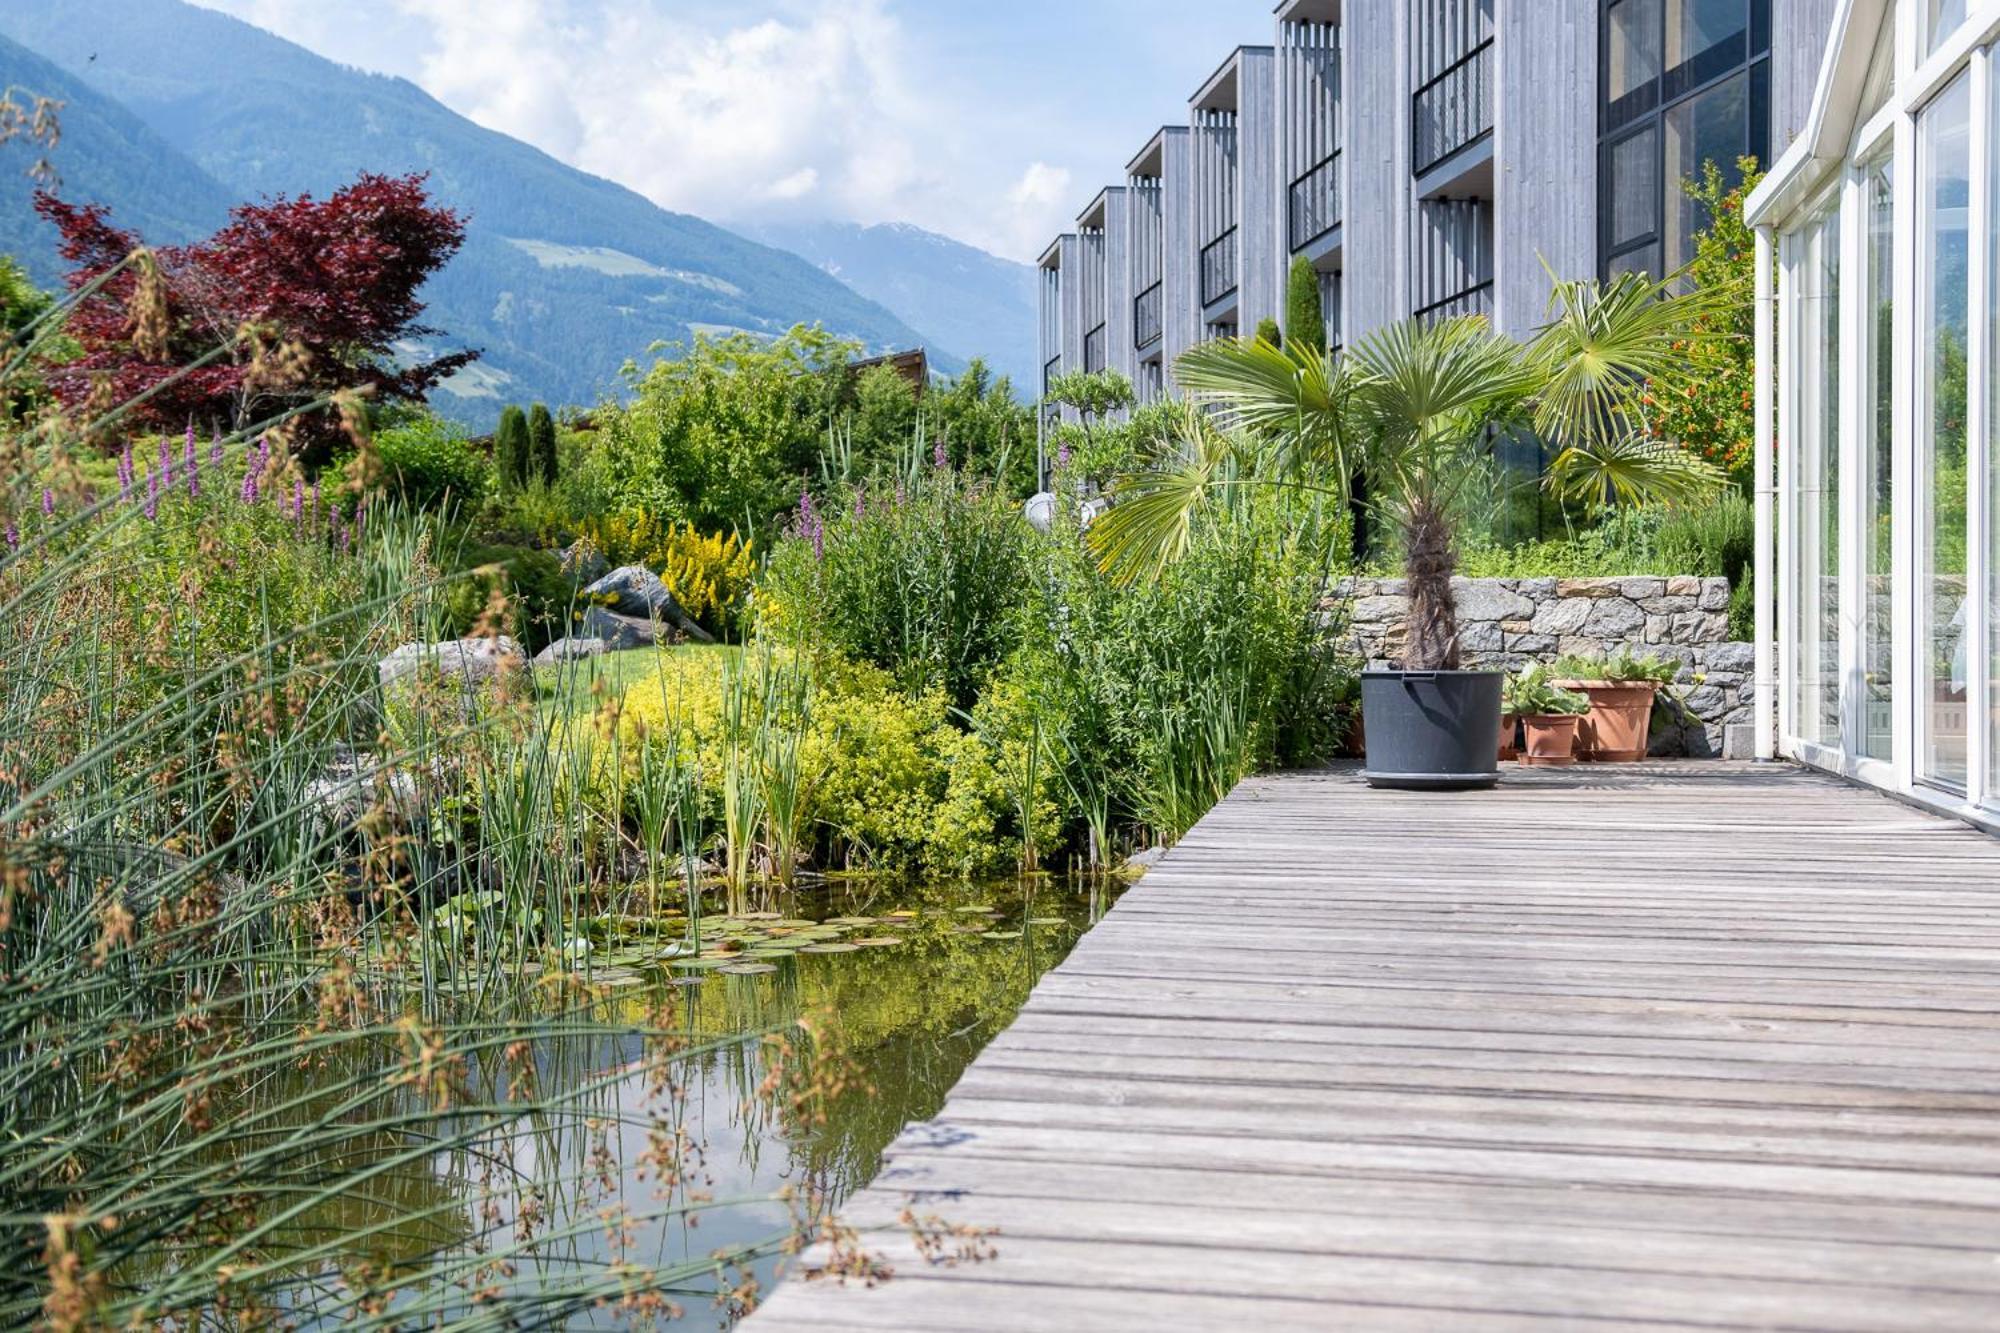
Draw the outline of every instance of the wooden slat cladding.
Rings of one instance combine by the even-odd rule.
[[[2000,1327],[2000,842],[1824,776],[1785,766],[1682,763],[1509,773],[1496,791],[1452,795],[1371,791],[1348,771],[1251,779],[1214,810],[1038,985],[1015,1023],[975,1060],[934,1121],[910,1127],[844,1217],[894,1277],[873,1287],[793,1278],[775,1291],[751,1329],[1104,1330],[1148,1327],[1385,1330],[1669,1327],[1914,1330]],[[995,1258],[949,1265],[926,1260],[902,1217],[906,1209],[932,1228],[997,1227]]]

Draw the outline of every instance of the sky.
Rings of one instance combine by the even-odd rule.
[[[1272,40],[1272,0],[342,0],[198,0],[348,65],[408,78],[457,112],[642,193],[662,206],[719,222],[797,220],[912,223],[1014,259],[1033,260],[1164,122],[1185,122],[1187,99],[1234,46]]]

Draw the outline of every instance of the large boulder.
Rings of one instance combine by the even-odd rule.
[[[537,666],[550,666],[604,655],[612,649],[602,637],[568,637],[552,642],[533,658],[533,664]]]
[[[523,669],[527,664],[526,655],[518,643],[510,637],[502,635],[490,638],[478,637],[430,644],[412,643],[401,645],[378,663],[378,678],[384,687],[414,675],[427,664],[434,666],[445,678],[467,685],[477,685],[493,679],[504,671]]]
[[[560,568],[566,576],[579,583],[587,583],[603,578],[609,568],[608,561],[588,538],[581,538],[559,552]]]
[[[683,610],[657,575],[645,567],[634,565],[616,569],[588,585],[583,591],[585,597],[598,603],[602,608],[622,617],[653,619],[677,629],[688,637],[704,643],[714,641]]]
[[[572,638],[595,640],[602,643],[607,651],[621,651],[653,645],[659,640],[659,623],[649,617],[622,615],[599,606],[591,606],[583,613]]]

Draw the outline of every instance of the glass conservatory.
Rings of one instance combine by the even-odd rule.
[[[2000,332],[2000,0],[1847,0],[1822,62],[1809,123],[1745,205],[1758,237],[1759,749],[1839,772],[2000,828],[2000,467],[2000,403],[1992,368]]]

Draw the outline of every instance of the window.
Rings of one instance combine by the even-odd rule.
[[[1670,108],[1664,116],[1664,176],[1674,184],[1699,177],[1709,162],[1717,165],[1732,184],[1741,178],[1736,163],[1750,151],[1748,112],[1749,76],[1745,70]],[[1702,207],[1679,188],[1665,203],[1665,261],[1671,267],[1677,267],[1693,257],[1695,235],[1709,223]]]
[[[1921,662],[1918,777],[1939,785],[1962,790],[1967,778],[1968,623],[1967,536],[1968,289],[1970,173],[1970,78],[1963,73],[1918,117],[1919,207],[1917,310],[1917,428],[1921,566],[1917,591]]]
[[[1655,272],[1676,268],[1692,257],[1693,235],[1708,223],[1700,208],[1685,197],[1683,183],[1713,161],[1731,186],[1738,182],[1738,160],[1747,155],[1769,161],[1769,0],[1608,0],[1601,24],[1599,222],[1600,265],[1606,277],[1639,269]]]
[[[1950,36],[1965,20],[1967,12],[1966,0],[1926,0],[1925,39],[1925,53],[1935,52],[1946,38]]]
[[[1797,522],[1793,533],[1796,579],[1794,654],[1794,727],[1800,740],[1837,748],[1841,744],[1840,671],[1840,538],[1839,213],[1832,208],[1811,221],[1799,237],[1795,266],[1798,354],[1794,427],[1797,455],[1794,467]]]
[[[1606,98],[1614,104],[1635,93],[1649,93],[1661,74],[1661,0],[1614,0],[1607,11],[1608,28]]]
[[[1865,168],[1866,256],[1862,290],[1865,350],[1862,371],[1868,378],[1864,395],[1862,476],[1863,510],[1867,526],[1862,547],[1861,681],[1862,687],[1860,751],[1865,756],[1885,761],[1893,759],[1893,685],[1895,660],[1893,630],[1893,292],[1893,165],[1886,155]]]

